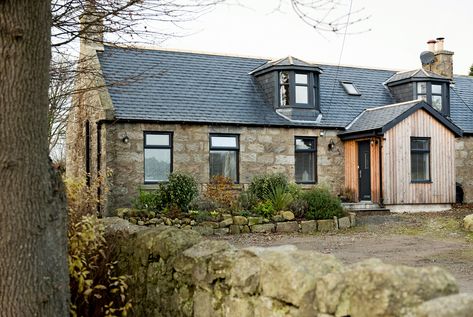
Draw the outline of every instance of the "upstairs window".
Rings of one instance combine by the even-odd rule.
[[[214,176],[223,176],[228,177],[236,183],[238,182],[238,168],[239,146],[239,135],[211,134],[210,137],[210,179]]]
[[[317,74],[310,72],[284,71],[279,71],[279,105],[282,107],[316,108],[318,105],[318,78]]]
[[[413,137],[411,140],[411,182],[431,182],[430,169],[430,138],[426,138]]]
[[[447,85],[442,83],[420,82],[416,82],[416,96],[431,105],[435,109],[445,115],[449,115],[448,102],[448,92]]]
[[[295,137],[295,179],[296,183],[316,183],[316,137]]]
[[[343,87],[347,94],[351,95],[360,96],[361,94],[357,89],[353,83],[351,82],[346,81],[342,81],[341,83]]]
[[[168,180],[169,175],[172,171],[172,132],[144,132],[144,179],[145,183],[153,183],[164,182]]]

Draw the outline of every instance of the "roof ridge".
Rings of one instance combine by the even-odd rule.
[[[365,109],[364,111],[371,111],[383,109],[391,107],[395,107],[411,103],[417,103],[423,100],[419,98],[419,99],[412,100],[398,103],[381,106],[372,108]]]

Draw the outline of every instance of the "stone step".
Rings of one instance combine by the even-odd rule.
[[[343,206],[347,209],[351,210],[370,209],[374,209],[381,208],[378,204],[370,202],[361,202],[357,203],[342,203]]]

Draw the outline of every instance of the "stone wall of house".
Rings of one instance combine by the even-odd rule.
[[[312,251],[302,251],[293,246],[284,246],[268,248],[256,247],[237,249],[224,240],[205,240],[195,231],[158,226],[151,229],[144,229],[119,218],[104,218],[107,240],[115,246],[118,274],[130,275],[128,293],[133,305],[133,315],[150,317],[179,316],[210,317],[214,316],[263,317],[305,316],[318,317],[350,316],[355,317],[407,316],[414,317],[434,316],[443,317],[470,317],[473,301],[473,294],[458,294],[458,287],[453,276],[443,269],[436,267],[415,268],[385,264],[378,260],[371,259],[345,266],[333,256]]]
[[[456,181],[462,185],[464,192],[464,203],[473,203],[473,141],[473,137],[467,135],[467,137],[456,138],[455,153]]]
[[[106,125],[107,136],[106,141],[106,165],[113,175],[109,179],[110,191],[108,201],[108,210],[112,211],[116,208],[130,206],[131,198],[136,195],[139,188],[152,188],[157,186],[144,185],[144,162],[143,141],[144,131],[154,131],[173,132],[173,170],[188,172],[195,176],[199,183],[204,184],[209,182],[209,133],[234,133],[240,136],[239,168],[240,186],[250,183],[254,176],[265,173],[283,173],[288,176],[289,180],[294,181],[294,136],[310,136],[317,137],[317,175],[318,183],[327,184],[335,194],[339,192],[344,180],[344,170],[343,147],[335,132],[327,130],[322,137],[318,129],[294,128],[278,128],[176,124],[126,123],[116,123]],[[129,139],[128,143],[121,142],[125,134]],[[335,145],[331,151],[328,145],[332,140]]]

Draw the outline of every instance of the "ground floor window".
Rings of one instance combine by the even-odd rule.
[[[238,182],[238,168],[239,146],[239,135],[217,134],[210,134],[210,168],[209,166],[210,173],[210,177],[221,175],[222,176],[228,177],[236,183]]]
[[[430,169],[430,138],[426,138],[413,137],[411,140],[411,182],[431,182]]]
[[[316,137],[295,137],[295,179],[297,183],[316,183]]]
[[[172,171],[172,132],[144,132],[144,179],[145,183],[151,183],[164,182],[168,180],[169,175]]]

